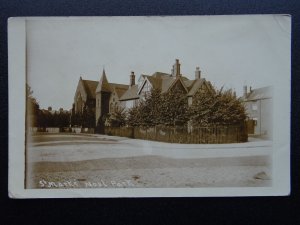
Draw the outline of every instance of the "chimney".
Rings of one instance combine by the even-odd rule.
[[[247,98],[247,86],[243,86],[243,97],[246,98]]]
[[[52,107],[50,105],[48,108],[49,113],[51,110],[52,112]]]
[[[199,68],[200,67],[196,67],[195,75],[195,79],[200,79],[201,77],[201,72]]]
[[[176,59],[176,77],[180,76],[180,66],[179,59]]]
[[[135,76],[133,71],[132,70],[130,77],[130,86],[136,85],[135,84]]]
[[[179,59],[177,59],[176,58],[175,63],[173,66],[172,72],[172,76],[176,77],[180,76],[180,66]]]

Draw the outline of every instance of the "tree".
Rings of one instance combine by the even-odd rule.
[[[86,106],[85,106],[82,113],[81,118],[81,125],[84,127],[91,128],[95,127],[95,114],[94,109],[93,111],[90,107]]]
[[[26,102],[27,120],[27,125],[34,127],[38,126],[40,112],[39,105],[36,99],[32,96],[33,92],[30,86],[26,83]]]
[[[109,113],[106,118],[106,123],[113,127],[117,127],[124,126],[126,123],[127,114],[125,109],[126,108],[118,106],[120,107],[115,107],[113,112]]]
[[[127,124],[131,126],[136,126],[149,127],[154,126],[160,123],[160,113],[161,99],[160,90],[156,89],[152,89],[151,92],[146,95],[144,101],[140,101],[138,105],[135,106],[129,110],[127,120]]]
[[[183,125],[187,122],[189,118],[188,113],[188,106],[186,94],[181,90],[176,89],[171,91],[170,91],[161,95],[161,102],[159,110],[159,118],[160,124],[164,124],[168,126]]]
[[[215,87],[210,91],[198,91],[194,97],[192,105],[189,110],[190,117],[193,124],[198,126],[221,125],[233,125],[243,123],[246,117],[245,109],[241,101],[236,97],[234,93],[231,89],[224,91],[222,87],[219,91]]]
[[[162,100],[160,92],[160,90],[156,89],[152,89],[150,93],[149,94],[145,96],[145,101],[142,101],[139,105],[140,109],[139,112],[139,116],[141,124],[143,127],[147,127],[154,126],[160,123],[160,108]]]
[[[218,105],[216,106],[215,111],[216,111],[213,118],[213,122],[216,124],[232,124],[230,125],[240,124],[245,121],[246,117],[245,107],[244,106],[240,100],[236,97],[234,93],[231,89],[225,91],[224,92],[222,88],[217,94]]]
[[[127,125],[134,127],[139,126],[141,126],[141,115],[140,113],[141,109],[140,105],[137,105],[129,109],[128,114],[126,121]],[[140,104],[142,104],[141,102]]]
[[[152,89],[150,93],[146,96],[144,101],[140,101],[138,105],[130,109],[128,119],[128,125],[132,126],[136,126],[149,127],[161,124],[172,126],[179,124],[184,125],[188,120],[188,106],[187,102],[186,95],[183,91],[177,89],[163,94],[160,93],[160,90],[156,89]]]
[[[211,122],[212,115],[210,114],[214,111],[213,109],[215,102],[216,104],[216,99],[215,90],[210,91],[206,90],[200,90],[194,95],[192,104],[189,109],[189,113],[191,121],[195,125],[201,126],[205,126],[209,125],[212,121]]]

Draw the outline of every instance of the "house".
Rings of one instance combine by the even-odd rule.
[[[130,83],[129,87],[120,100],[127,109],[132,107],[136,105],[139,101],[144,99],[145,97],[153,88],[158,89],[163,93],[169,92],[169,91],[177,89],[184,91],[187,95],[189,105],[191,105],[193,97],[199,89],[211,89],[212,87],[211,83],[203,78],[201,78],[201,72],[197,66],[196,68],[195,75],[195,79],[191,80],[181,74],[180,68],[180,64],[177,58],[169,75],[168,73],[156,72],[151,75],[146,75],[142,74],[139,78],[137,84],[135,84],[135,76],[133,72],[131,73],[130,78]]]
[[[124,84],[110,83],[107,78],[105,70],[103,70],[102,75],[99,81],[82,80],[81,76],[75,94],[72,113],[82,113],[88,108],[95,113],[95,123],[97,127],[100,127],[99,133],[104,125],[103,118],[109,113],[111,113],[120,108],[130,109],[139,103],[139,101],[143,101],[153,88],[157,89],[164,93],[174,90],[180,90],[186,93],[188,104],[192,104],[194,95],[199,91],[208,90],[212,89],[211,83],[204,78],[201,77],[201,72],[198,66],[196,67],[194,79],[190,80],[181,73],[180,64],[179,60],[177,58],[172,68],[170,73],[156,72],[151,75],[141,74],[136,82],[134,71],[129,76],[129,84]]]
[[[273,101],[272,96],[272,87],[269,86],[255,89],[250,88],[250,91],[247,90],[247,86],[244,86],[244,90],[243,99],[246,111],[248,117],[247,121],[248,133],[250,135],[258,136],[263,138],[272,139],[272,111],[273,113],[272,104]]]

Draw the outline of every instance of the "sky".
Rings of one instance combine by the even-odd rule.
[[[129,84],[129,76],[132,70],[136,75],[136,82],[140,74],[152,74],[156,71],[170,73],[176,58],[180,60],[182,74],[190,79],[194,79],[194,73],[196,66],[200,67],[202,77],[208,80],[218,88],[222,87],[234,89],[241,96],[244,84],[253,89],[266,86],[275,85],[277,81],[276,77],[285,76],[288,80],[290,76],[290,17],[278,15],[263,15],[247,16],[192,16],[170,17],[77,17],[27,18],[26,26],[27,81],[33,91],[33,96],[38,100],[41,109],[50,106],[54,109],[71,109],[76,89],[80,76],[84,79],[99,81],[104,67],[109,82],[116,83]]]

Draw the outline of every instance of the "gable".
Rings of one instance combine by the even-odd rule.
[[[82,80],[83,79],[80,79],[77,86],[74,98],[74,102],[76,102],[78,97],[81,96],[81,99],[86,102],[87,98],[87,94],[83,83]]]
[[[82,80],[82,82],[84,86],[87,96],[88,99],[95,99],[96,97],[96,90],[98,83],[97,81],[87,80]]]
[[[150,83],[152,82],[149,82],[148,78],[146,78],[138,91],[137,94],[140,95],[141,93],[150,91],[153,87],[154,86]]]
[[[137,94],[138,89],[138,85],[134,85],[132,86],[121,96],[120,101],[122,101],[134,99],[138,99],[140,97]]]
[[[176,79],[169,89],[169,91],[178,91],[178,90],[182,91],[186,93],[188,92],[185,86],[180,78],[178,79]]]
[[[208,82],[204,79],[197,79],[193,85],[192,86],[189,92],[188,91],[188,96],[193,96],[200,90],[214,91],[213,90],[213,89],[210,83],[211,82]]]

